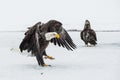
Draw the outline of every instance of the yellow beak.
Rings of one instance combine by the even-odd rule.
[[[55,36],[58,40],[60,37],[60,35],[59,34],[55,34]]]

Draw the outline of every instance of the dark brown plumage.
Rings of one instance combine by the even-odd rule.
[[[24,50],[28,50],[26,51],[30,52],[35,55],[39,65],[44,66],[49,66],[45,64],[43,58],[43,56],[46,56],[46,58],[54,59],[46,54],[46,49],[49,43],[50,42],[55,44],[53,45],[56,45],[64,47],[69,50],[72,50],[76,48],[76,46],[73,42],[71,38],[67,32],[62,26],[62,23],[58,21],[54,20],[51,20],[46,23],[44,24],[41,24],[41,22],[39,22],[32,27],[29,27],[29,30],[25,32],[25,36],[22,42],[21,43],[19,49],[20,47],[21,53]],[[46,37],[47,36],[45,35],[50,33],[51,36],[51,32],[53,36],[54,35],[58,34],[58,37],[55,37],[49,39],[51,40],[46,40],[50,38]],[[55,32],[56,34],[53,33]]]
[[[90,22],[87,20],[85,22],[84,28],[81,32],[80,35],[82,40],[84,41],[85,45],[89,46],[88,45],[89,42],[90,44],[95,46],[97,43],[96,44],[97,39],[95,31],[92,29],[91,28]]]

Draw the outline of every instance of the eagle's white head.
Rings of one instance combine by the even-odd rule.
[[[46,41],[47,39],[48,41],[52,39],[53,38],[55,38],[59,39],[60,37],[60,35],[58,33],[54,32],[49,32],[45,34]]]

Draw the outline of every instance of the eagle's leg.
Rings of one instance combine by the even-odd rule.
[[[45,64],[43,59],[43,55],[39,54],[36,54],[36,58],[38,62],[38,64],[44,67],[47,66],[52,66],[50,65]]]
[[[44,64],[45,64],[43,60],[43,59],[42,55],[39,55],[39,53],[36,53],[36,57],[38,64],[42,66]]]
[[[46,51],[44,51],[43,54],[45,57],[43,58],[48,59],[52,60],[56,58],[53,58],[53,57],[46,54]]]

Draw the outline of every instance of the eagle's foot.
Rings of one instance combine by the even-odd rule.
[[[51,67],[51,65],[45,64],[41,65],[44,67],[49,67],[47,66]]]
[[[48,56],[48,55],[43,58],[47,59],[51,59],[50,60],[56,59],[51,56]]]

